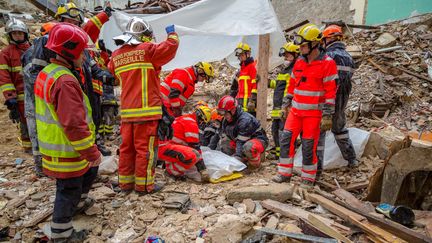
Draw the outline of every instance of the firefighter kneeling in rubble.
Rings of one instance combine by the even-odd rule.
[[[238,105],[237,100],[231,96],[225,95],[227,96],[222,97],[218,103],[218,113],[224,116],[224,120],[222,122],[222,126],[220,146],[222,152],[229,155],[233,155],[237,159],[246,164],[252,168],[257,168],[260,166],[261,156],[264,152],[268,144],[268,139],[265,132],[260,123],[254,116],[247,112],[243,111],[242,107]]]
[[[199,133],[199,124],[208,123],[211,118],[211,109],[206,106],[201,106],[196,108],[193,114],[189,114],[180,116],[175,119],[172,126],[173,130],[173,135],[172,139],[161,143],[159,147],[158,156],[159,160],[164,161],[165,163],[166,170],[168,174],[177,178],[184,176],[185,172],[195,165],[198,171],[201,175],[201,182],[209,182],[209,175],[202,158],[200,146]]]

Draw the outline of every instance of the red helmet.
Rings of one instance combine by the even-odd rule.
[[[325,38],[337,36],[341,36],[343,35],[342,28],[340,26],[336,25],[330,25],[324,29],[323,33],[323,37]]]
[[[218,105],[218,113],[222,114],[222,116],[225,112],[229,112],[233,115],[235,112],[238,105],[237,100],[231,96],[227,95],[225,95],[219,100]]]
[[[71,61],[78,59],[82,53],[84,49],[88,47],[89,37],[81,28],[71,24],[65,23],[58,23],[51,29],[46,47],[64,58]]]

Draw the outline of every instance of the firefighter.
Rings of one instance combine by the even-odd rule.
[[[186,101],[192,96],[195,90],[195,84],[199,82],[210,82],[214,77],[214,70],[211,64],[204,62],[199,62],[193,66],[187,68],[181,69],[176,69],[171,72],[164,80],[161,84],[161,93],[164,106],[165,106],[170,114],[176,117],[182,115],[182,108],[186,105]]]
[[[242,107],[238,105],[237,100],[231,96],[227,95],[218,100],[218,112],[223,116],[220,146],[222,152],[229,155],[232,155],[240,161],[246,164],[251,168],[258,168],[260,165],[261,154],[263,154],[268,144],[268,139],[264,130],[261,126],[259,121],[249,113],[243,111]]]
[[[217,148],[217,144],[219,140],[219,134],[222,122],[223,117],[219,114],[218,113],[216,108],[211,110],[211,118],[210,122],[204,129],[202,138],[200,138],[201,144],[203,146],[207,146],[211,149],[214,150]]]
[[[91,62],[91,58],[89,52],[85,49],[85,55],[86,57],[82,67],[77,67],[76,73],[78,71],[82,77],[83,75],[84,91],[89,98],[92,106],[92,116],[98,132],[101,118],[101,105],[100,96],[94,91],[92,79],[94,79],[108,83],[114,83],[114,78],[108,71],[102,70],[97,66],[95,62]],[[55,15],[55,16],[59,21],[73,24],[78,26],[82,26],[83,30],[89,35],[92,42],[95,43],[99,35],[101,26],[108,21],[112,11],[113,11],[108,5],[104,11],[97,14],[84,24],[84,16],[82,10],[78,9],[74,3],[66,3],[59,6]],[[35,80],[40,70],[48,64],[50,59],[55,56],[52,52],[45,47],[48,37],[46,34],[35,45],[32,57],[32,64],[29,70],[29,72],[33,80]],[[103,155],[109,155],[112,153],[103,145],[103,138],[97,133],[96,138],[97,144],[99,149]]]
[[[256,67],[256,63],[251,55],[251,48],[248,44],[244,43],[239,43],[235,50],[235,54],[238,58],[240,62],[240,69],[234,78],[231,86],[230,95],[236,99],[244,111],[248,112],[256,117],[257,90],[256,77],[257,72]]]
[[[283,131],[284,126],[286,118],[288,111],[284,105],[283,102],[284,97],[287,95],[289,81],[291,76],[292,70],[296,60],[299,55],[299,46],[298,46],[291,42],[288,42],[280,49],[279,56],[284,58],[285,61],[289,63],[277,76],[277,80],[271,80],[269,86],[274,89],[273,100],[273,110],[271,111],[272,125],[272,134],[275,146],[275,150],[271,150],[272,159],[279,159],[280,153],[279,133]]]
[[[42,156],[39,151],[37,136],[35,114],[35,107],[34,84],[35,80],[31,78],[29,70],[32,64],[32,57],[35,45],[39,42],[41,38],[39,37],[32,42],[36,44],[25,51],[21,58],[21,61],[23,69],[24,91],[25,97],[25,114],[29,136],[31,141],[34,161],[35,165],[34,169],[35,173],[38,177],[44,176],[42,169]],[[55,25],[53,22],[49,22],[42,25],[40,31],[42,36],[47,35]]]
[[[198,171],[201,175],[201,182],[209,182],[209,175],[202,158],[202,153],[200,148],[199,131],[199,123],[208,123],[211,118],[211,109],[206,106],[201,106],[196,108],[192,114],[183,115],[175,118],[173,125],[173,135],[172,139],[161,143],[159,149],[158,154],[159,160],[164,161],[166,170],[168,174],[176,178],[183,177],[186,171],[195,166]]]
[[[335,107],[335,111],[332,117],[332,125],[331,130],[334,135],[335,139],[344,159],[348,161],[348,167],[352,168],[358,166],[358,163],[352,141],[350,140],[348,131],[346,128],[346,119],[345,110],[352,87],[351,80],[355,67],[354,62],[350,54],[345,50],[346,46],[342,41],[343,36],[342,27],[335,25],[331,25],[323,30],[323,43],[326,50],[326,54],[332,58],[333,58],[336,63],[338,72],[338,79],[336,79],[337,89]],[[317,150],[318,162],[318,174],[321,174],[323,168],[323,164],[325,143],[325,131],[321,131],[320,137]]]
[[[336,88],[337,69],[334,60],[327,56],[320,45],[322,34],[320,30],[316,25],[309,24],[303,26],[295,37],[294,43],[300,46],[300,51],[301,55],[294,65],[288,92],[288,102],[291,106],[284,129],[280,134],[281,154],[278,166],[278,173],[273,179],[276,183],[289,182],[292,176],[293,165],[293,161],[295,153],[295,142],[298,135],[301,134],[301,139],[303,162],[301,177],[302,179],[301,188],[309,189],[314,185],[317,169],[317,162],[316,149],[318,142],[320,130],[328,130],[331,125],[331,117],[334,111]]]
[[[124,34],[114,38],[117,43],[124,43],[121,47],[114,52],[108,66],[109,70],[116,75],[116,79],[121,82],[121,103],[120,107],[122,144],[120,146],[119,173],[119,185],[125,195],[134,189],[139,194],[151,193],[160,190],[162,186],[154,184],[154,175],[157,158],[158,134],[161,139],[170,135],[170,119],[164,111],[160,95],[160,81],[158,77],[158,73],[164,65],[174,58],[178,47],[178,37],[175,31],[174,25],[166,26],[167,40],[158,44],[152,43],[153,31],[147,22],[139,18],[133,17],[128,23]]]
[[[22,73],[21,58],[22,54],[30,47],[28,29],[24,22],[13,18],[7,22],[5,29],[9,43],[0,53],[0,87],[5,99],[5,103],[4,103],[9,111],[9,117],[13,123],[19,123],[20,133],[19,140],[25,152],[31,153],[32,149],[32,146],[28,132],[24,111],[24,85]]]
[[[43,157],[43,169],[45,174],[56,179],[56,195],[51,225],[51,237],[54,242],[82,242],[87,234],[83,231],[75,231],[72,225],[72,218],[77,212],[81,211],[85,200],[93,182],[97,175],[98,167],[101,161],[101,155],[95,144],[95,126],[92,120],[90,103],[81,86],[80,76],[73,74],[74,69],[81,66],[84,58],[84,50],[87,46],[89,37],[83,30],[76,26],[64,23],[53,26],[46,47],[56,53],[56,57],[51,59],[49,64],[41,71],[36,80],[35,87],[35,106],[37,134],[39,142],[39,149]]]
[[[117,99],[114,94],[114,86],[110,84],[101,82],[101,81],[93,79],[93,87],[97,93],[101,96],[102,100],[101,107],[101,123],[99,127],[99,134],[105,138],[107,137],[111,140],[115,139],[114,134],[114,126],[118,112],[118,106]],[[92,52],[92,56],[95,61],[99,67],[103,70],[107,70],[107,67],[110,57],[111,50],[106,49],[105,44],[103,40],[98,40],[96,43],[96,49],[99,51]]]

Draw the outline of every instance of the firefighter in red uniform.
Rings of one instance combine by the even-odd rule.
[[[195,109],[194,113],[180,116],[175,119],[173,125],[173,136],[171,140],[161,143],[159,149],[158,154],[159,160],[164,161],[167,173],[177,178],[184,176],[185,172],[195,165],[198,171],[201,175],[201,182],[209,182],[209,175],[202,158],[200,146],[199,133],[199,124],[209,122],[211,118],[211,109],[206,106],[201,106]]]
[[[243,109],[243,111],[249,112],[251,114],[256,117],[257,88],[256,79],[257,70],[256,69],[256,63],[251,55],[251,49],[249,45],[245,43],[239,43],[235,50],[235,54],[238,58],[240,62],[240,69],[236,76],[233,80],[230,92],[230,95],[235,98],[236,98],[239,104]]]
[[[211,64],[204,62],[200,62],[195,65],[187,68],[181,69],[176,69],[171,72],[164,80],[161,84],[161,93],[163,101],[164,106],[167,108],[169,113],[174,116],[180,116],[182,113],[182,109],[185,105],[187,100],[192,96],[195,90],[195,84],[198,82],[202,82],[204,81],[209,82],[214,76],[214,70]]]
[[[243,111],[242,107],[238,105],[237,100],[227,94],[218,101],[218,113],[224,116],[224,118],[222,122],[220,147],[222,152],[229,155],[232,155],[239,160],[246,164],[251,168],[259,168],[261,161],[261,154],[263,154],[268,144],[268,139],[265,131],[258,120],[249,113]]]
[[[85,58],[83,52],[87,45],[89,38],[87,34],[78,27],[70,24],[57,24],[51,31],[46,48],[56,53],[56,58],[52,58],[49,64],[38,75],[35,85],[35,110],[39,148],[42,155],[44,173],[48,176],[56,178],[56,195],[51,225],[51,237],[54,242],[83,242],[87,233],[83,231],[76,232],[72,225],[72,217],[79,212],[84,209],[85,204],[82,199],[86,198],[93,182],[97,175],[98,167],[101,161],[101,155],[95,144],[95,126],[92,120],[91,109],[88,97],[84,93],[81,86],[80,76],[75,76],[72,71],[77,67],[81,66]]]
[[[5,98],[5,104],[10,112],[9,116],[13,123],[20,123],[20,135],[19,139],[24,150],[30,153],[32,150],[32,146],[28,132],[27,125],[24,113],[24,86],[23,77],[21,73],[22,69],[20,57],[30,47],[27,26],[21,21],[16,19],[12,19],[7,22],[5,29],[10,44],[0,52],[0,88]]]
[[[85,32],[89,35],[92,42],[95,43],[100,34],[101,26],[108,21],[112,11],[113,11],[109,5],[105,9],[105,10],[90,18],[88,22],[84,23],[84,15],[82,10],[78,9],[74,3],[70,2],[64,4],[60,4],[55,15],[56,19],[61,22],[70,23],[82,27]],[[90,58],[87,49],[86,52],[87,57],[86,57],[82,67],[76,69],[78,70],[84,78],[84,91],[89,97],[92,108],[92,114],[96,127],[99,127],[101,118],[100,111],[100,96],[94,91],[93,86],[92,79],[105,80],[108,82],[113,82],[113,77],[108,71],[102,70],[94,63],[90,63]],[[35,45],[32,60],[32,64],[29,70],[32,79],[35,80],[40,70],[48,64],[50,59],[54,56],[51,51],[45,48],[47,42],[48,36],[46,35],[41,37],[39,41]],[[102,136],[97,134],[96,139],[100,150],[104,155],[108,155],[111,153],[103,144]]]
[[[114,73],[122,88],[120,113],[121,117],[121,129],[122,143],[120,147],[119,172],[119,184],[123,192],[127,193],[134,189],[140,194],[151,193],[161,189],[159,185],[155,187],[154,175],[157,157],[158,133],[163,137],[170,124],[164,123],[163,112],[160,90],[160,82],[157,74],[165,64],[174,58],[178,47],[178,37],[172,24],[165,29],[168,35],[167,40],[158,44],[152,43],[153,33],[149,24],[141,19],[133,16],[128,23],[124,34],[115,38],[116,42],[123,45],[114,52],[108,66],[109,70]]]
[[[332,115],[335,103],[337,70],[334,60],[327,56],[320,45],[322,34],[320,30],[316,25],[308,24],[301,28],[295,38],[294,43],[300,46],[300,51],[301,55],[295,63],[289,85],[288,96],[293,98],[287,100],[291,107],[285,124],[284,131],[280,133],[281,154],[278,166],[278,174],[272,180],[279,183],[284,182],[289,182],[292,176],[293,165],[293,161],[295,153],[295,142],[298,135],[301,134],[301,139],[303,160],[302,173],[301,175],[302,179],[301,187],[307,189],[311,188],[315,181],[317,170],[317,161],[316,150],[320,133],[320,129],[327,130],[331,128]]]

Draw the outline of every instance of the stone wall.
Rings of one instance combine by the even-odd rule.
[[[272,3],[281,25],[283,29],[285,29],[294,25],[307,19],[312,23],[321,24],[321,21],[330,20],[342,20],[349,23],[353,23],[353,18],[354,12],[350,10],[351,1],[349,0],[276,0],[271,0]]]

